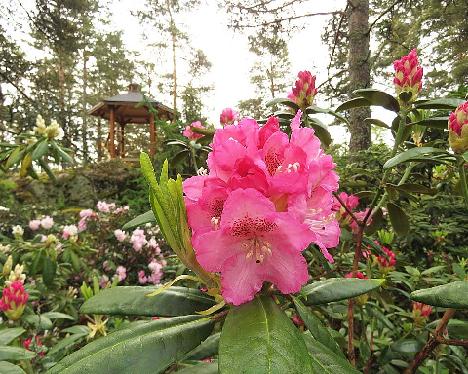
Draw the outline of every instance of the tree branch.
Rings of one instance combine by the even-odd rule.
[[[311,13],[283,18],[279,18],[272,21],[265,22],[256,24],[252,24],[240,25],[236,27],[243,28],[253,28],[270,25],[272,24],[285,22],[288,21],[288,22],[299,19],[303,18],[319,16],[325,16],[337,14],[341,14],[341,11],[333,11],[329,12],[325,12]]]

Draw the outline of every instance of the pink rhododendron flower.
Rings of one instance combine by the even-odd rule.
[[[119,207],[114,210],[113,213],[117,215],[119,214],[123,214],[129,211],[129,206],[122,206],[124,207]]]
[[[2,292],[2,297],[0,300],[0,310],[4,312],[7,317],[12,320],[18,320],[22,315],[27,302],[30,295],[24,290],[23,281],[17,280],[12,282],[7,286],[5,286]]]
[[[364,273],[358,271],[354,276],[352,272],[347,273],[345,276],[345,278],[353,278],[364,279],[368,279],[368,277],[363,274]]]
[[[99,280],[99,284],[100,288],[106,288],[109,282],[109,277],[106,275],[102,275]]]
[[[338,180],[331,157],[324,153],[312,129],[300,127],[300,110],[291,123],[291,138],[280,129],[278,120],[272,116],[261,129],[254,119],[241,119],[237,125],[231,125],[216,131],[208,158],[209,174],[192,177],[183,183],[189,225],[193,233],[192,241],[198,261],[208,271],[221,273],[222,294],[226,301],[237,305],[251,300],[260,289],[264,281],[272,282],[283,293],[297,292],[308,279],[307,267],[301,252],[311,243],[316,243],[329,261],[334,261],[327,249],[338,245],[340,229],[333,210],[333,193],[338,187]]]
[[[288,98],[295,102],[301,109],[303,109],[309,106],[313,103],[315,95],[317,94],[317,90],[315,86],[316,76],[312,75],[310,71],[300,71],[297,76],[297,79],[291,93],[288,96]]]
[[[127,275],[126,272],[126,268],[123,266],[118,266],[116,270],[116,275],[117,275],[120,282],[126,279]]]
[[[147,243],[148,248],[153,249],[155,254],[160,254],[161,250],[159,244],[154,237],[151,237],[149,241]]]
[[[463,153],[468,151],[468,101],[459,105],[454,112],[451,113],[449,117],[449,140],[450,146],[455,153]]]
[[[98,211],[105,213],[109,213],[115,209],[115,204],[113,203],[109,204],[103,201],[99,201],[97,204],[97,207]]]
[[[190,140],[196,140],[204,136],[203,134],[199,134],[192,131],[191,127],[193,127],[203,129],[205,128],[200,121],[195,121],[197,122],[194,122],[190,125],[185,128],[182,134]]]
[[[122,230],[118,229],[117,228],[114,232],[114,236],[116,237],[117,241],[121,242],[125,241],[125,240],[127,236],[126,232]]]
[[[419,63],[416,49],[412,49],[408,55],[402,57],[401,59],[394,61],[393,65],[395,70],[394,83],[397,95],[399,95],[403,92],[411,94],[410,99],[405,101],[414,101],[422,87],[422,83],[423,69]]]
[[[226,108],[224,109],[223,109],[220,115],[220,124],[224,126],[233,124],[234,122],[238,120],[239,114],[238,112],[231,108]]]
[[[39,229],[41,225],[41,220],[35,219],[28,222],[30,223],[28,224],[29,228],[33,231],[35,231]]]
[[[68,226],[64,226],[62,233],[62,238],[66,240],[77,235],[78,233],[78,227],[74,225],[66,225]]]
[[[393,251],[386,247],[385,246],[381,246],[382,251],[386,254],[377,256],[377,262],[381,270],[385,273],[393,269],[396,264],[396,255]]]
[[[144,230],[140,229],[135,229],[137,230],[134,230],[130,239],[130,241],[132,244],[134,250],[138,252],[140,252],[143,247],[147,242]]]
[[[52,228],[54,224],[54,222],[53,218],[49,216],[46,216],[42,218],[40,222],[42,227],[47,230]]]
[[[418,302],[413,302],[412,305],[413,316],[418,317],[428,318],[432,312],[432,307],[428,305]]]
[[[92,209],[83,209],[85,210],[81,210],[79,214],[81,218],[93,218],[97,215],[96,214]]]
[[[31,351],[38,351],[39,356],[43,357],[44,356],[46,352],[40,348],[43,347],[43,344],[40,337],[37,334],[34,338],[34,344],[33,341],[33,337],[30,337],[24,340],[22,344],[24,349]],[[33,347],[30,346],[33,345]]]
[[[148,280],[145,274],[144,270],[142,270],[138,272],[138,280],[140,284],[145,284],[149,281]]]

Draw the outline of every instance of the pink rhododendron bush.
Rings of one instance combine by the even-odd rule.
[[[54,213],[31,217],[27,225],[13,226],[4,245],[3,290],[0,306],[8,329],[0,330],[0,343],[11,344],[17,355],[5,358],[26,368],[39,367],[51,373],[220,373],[224,374],[343,373],[466,373],[468,289],[466,231],[468,144],[468,102],[452,97],[423,99],[424,69],[415,49],[393,63],[392,92],[369,89],[358,90],[350,100],[333,109],[316,106],[320,77],[306,70],[299,72],[290,93],[271,101],[268,107],[278,109],[265,118],[244,117],[231,107],[223,109],[214,128],[201,120],[180,126],[181,137],[165,143],[180,150],[172,160],[159,165],[146,152],[140,155],[140,167],[148,193],[148,211],[136,217],[126,206],[100,201],[95,208],[74,211],[74,220],[59,221]],[[319,117],[324,115],[347,126],[349,109],[378,106],[393,114],[392,124],[371,117],[365,121],[387,129],[392,137],[392,146],[376,145],[367,153],[344,157],[332,145],[332,136]],[[445,198],[454,208],[457,221],[439,207]],[[174,165],[186,156],[189,167],[181,176]],[[430,206],[431,220],[421,209]],[[15,335],[10,341],[1,331]]]

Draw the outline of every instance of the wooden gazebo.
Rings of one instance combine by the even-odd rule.
[[[154,114],[149,111],[147,105],[142,105],[143,97],[138,84],[130,84],[128,88],[128,92],[109,97],[104,99],[92,108],[89,112],[90,115],[97,116],[106,119],[109,123],[109,129],[107,145],[110,157],[115,158],[118,154],[121,158],[125,157],[125,126],[128,124],[149,124],[150,142],[150,154],[154,156],[156,149],[156,137],[155,118]],[[171,121],[175,119],[175,114],[172,109],[150,97],[146,96],[146,99],[157,112],[157,118],[162,120]],[[115,148],[115,139],[116,123],[119,124],[120,132],[118,149]]]

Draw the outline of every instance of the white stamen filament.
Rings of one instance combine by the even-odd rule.
[[[217,230],[219,229],[219,225],[220,219],[219,217],[212,217],[211,222],[213,230]]]
[[[246,259],[254,258],[257,263],[262,263],[266,256],[272,255],[271,247],[270,243],[260,238],[254,237],[256,238],[249,239],[241,244],[242,249],[246,252]]]

